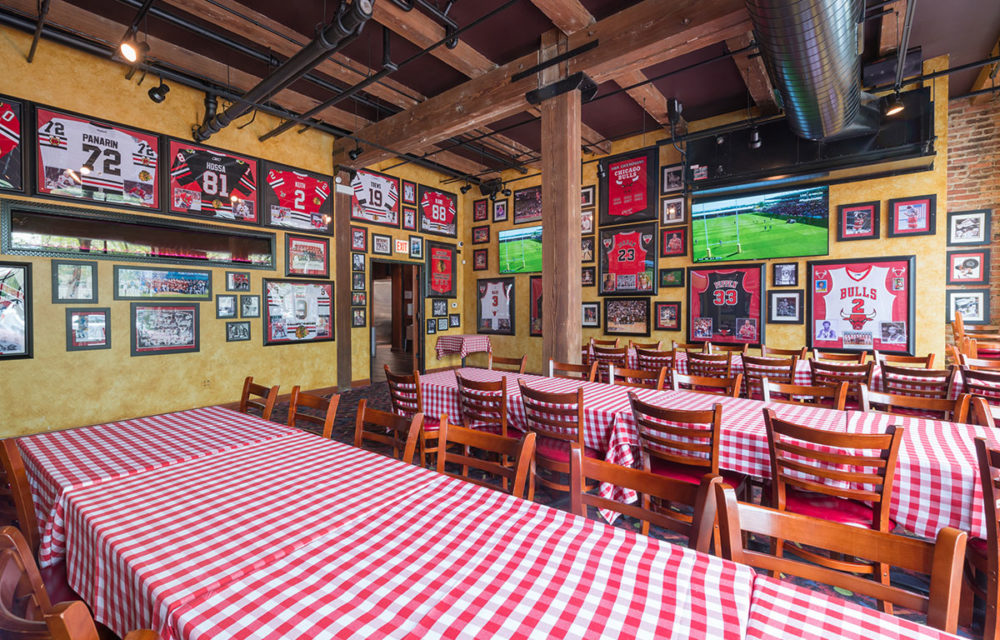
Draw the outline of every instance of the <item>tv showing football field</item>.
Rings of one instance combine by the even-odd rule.
[[[542,272],[542,225],[530,227],[500,231],[498,235],[499,270],[501,274]]]
[[[691,208],[692,257],[695,262],[736,261],[823,255],[829,254],[829,198],[827,186],[798,189],[693,201]]]

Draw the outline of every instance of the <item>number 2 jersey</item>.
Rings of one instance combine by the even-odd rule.
[[[190,211],[213,214],[217,217],[231,219],[255,219],[252,200],[256,189],[253,169],[250,164],[241,159],[205,149],[186,148],[178,151],[174,159],[171,171],[171,182],[182,187],[196,185],[199,191],[198,197],[194,198],[186,208]],[[241,206],[235,206],[231,196],[235,193],[242,194],[248,202],[240,202]],[[177,194],[172,194],[175,200]]]
[[[744,286],[745,272],[716,272],[706,275],[708,283],[704,291],[699,293],[699,307],[698,318],[711,318],[713,322],[713,333],[725,336],[735,336],[738,318],[748,318],[751,307],[752,293],[747,291]]]
[[[325,230],[328,226],[321,213],[321,208],[330,196],[330,187],[328,182],[297,171],[272,169],[268,173],[266,182],[277,198],[277,205],[271,205],[270,222],[284,226],[301,229],[316,229]]]

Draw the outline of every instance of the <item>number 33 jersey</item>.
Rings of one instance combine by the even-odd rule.
[[[199,198],[193,199],[186,210],[212,214],[218,217],[232,219],[253,219],[252,202],[240,201],[234,212],[233,193],[240,193],[248,200],[254,196],[256,188],[253,172],[250,164],[241,159],[208,150],[187,148],[177,152],[171,170],[171,181],[179,186],[196,185],[200,191]]]

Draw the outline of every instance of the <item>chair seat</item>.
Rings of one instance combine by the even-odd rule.
[[[66,566],[65,562],[60,562],[51,566],[40,568],[40,573],[46,590],[52,603],[67,602],[81,599],[79,595],[71,588],[68,582]]]
[[[494,423],[476,422],[475,421],[470,424],[470,428],[476,430],[497,435],[501,435],[501,426]],[[507,426],[507,437],[516,439],[520,439],[524,434],[523,432],[509,425]]]
[[[562,463],[569,464],[569,456],[570,448],[568,443],[550,438],[538,438],[536,442],[536,456],[541,456]],[[602,455],[595,449],[584,446],[584,455],[591,458],[602,460]]]
[[[873,520],[873,512],[872,508],[860,502],[818,494],[803,492],[789,489],[786,493],[786,500],[785,507],[787,511],[834,522],[867,528],[871,528]],[[890,529],[895,528],[895,523],[890,521]]]
[[[985,558],[988,552],[988,544],[987,539],[975,537],[977,538],[969,537],[967,544],[967,549]]]
[[[433,418],[425,415],[423,425],[423,430],[426,432],[435,432],[439,430],[441,422],[439,418]]]
[[[707,468],[703,467],[673,463],[651,457],[651,470],[654,474],[696,485],[700,484],[705,474],[710,472]],[[746,479],[744,474],[724,470],[720,471],[724,484],[736,489],[742,486]]]

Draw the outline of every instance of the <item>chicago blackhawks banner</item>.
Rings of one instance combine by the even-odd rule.
[[[171,169],[168,198],[170,212],[220,220],[259,224],[260,220],[257,209],[257,164],[255,160],[223,151],[194,145],[176,140],[170,140]]]
[[[23,170],[24,146],[21,142],[22,134],[22,124],[24,120],[24,108],[21,102],[0,96],[0,190],[11,190],[20,191],[24,190],[23,177]]]
[[[418,215],[420,232],[451,237],[457,237],[457,196],[453,193],[432,188],[421,184],[419,188],[419,211]]]
[[[874,350],[912,355],[914,347],[914,304],[915,256],[901,256],[875,259],[856,259],[809,262],[808,346],[816,349],[851,351]]]
[[[600,205],[599,222],[601,226],[638,222],[657,219],[656,177],[657,161],[657,148],[638,150],[600,160]]]
[[[483,334],[492,334],[515,335],[515,311],[514,278],[497,278],[495,279],[482,279],[477,281],[477,332]]]
[[[316,233],[333,234],[331,184],[329,179],[321,175],[264,161],[265,182],[262,188],[262,208],[267,226],[294,229]]]
[[[655,223],[609,229],[601,229],[599,240],[599,295],[653,294],[657,292],[656,266],[657,256],[657,231]]]
[[[689,303],[688,342],[701,342],[710,341],[714,343],[759,345],[764,340],[764,296],[765,264],[745,264],[720,267],[689,267],[688,297]]]
[[[351,219],[397,228],[399,224],[399,182],[398,178],[377,172],[360,169],[356,173],[351,183],[353,193],[352,198]]]
[[[456,266],[456,253],[454,245],[442,243],[426,241],[427,277],[427,297],[455,297],[457,293]]]

